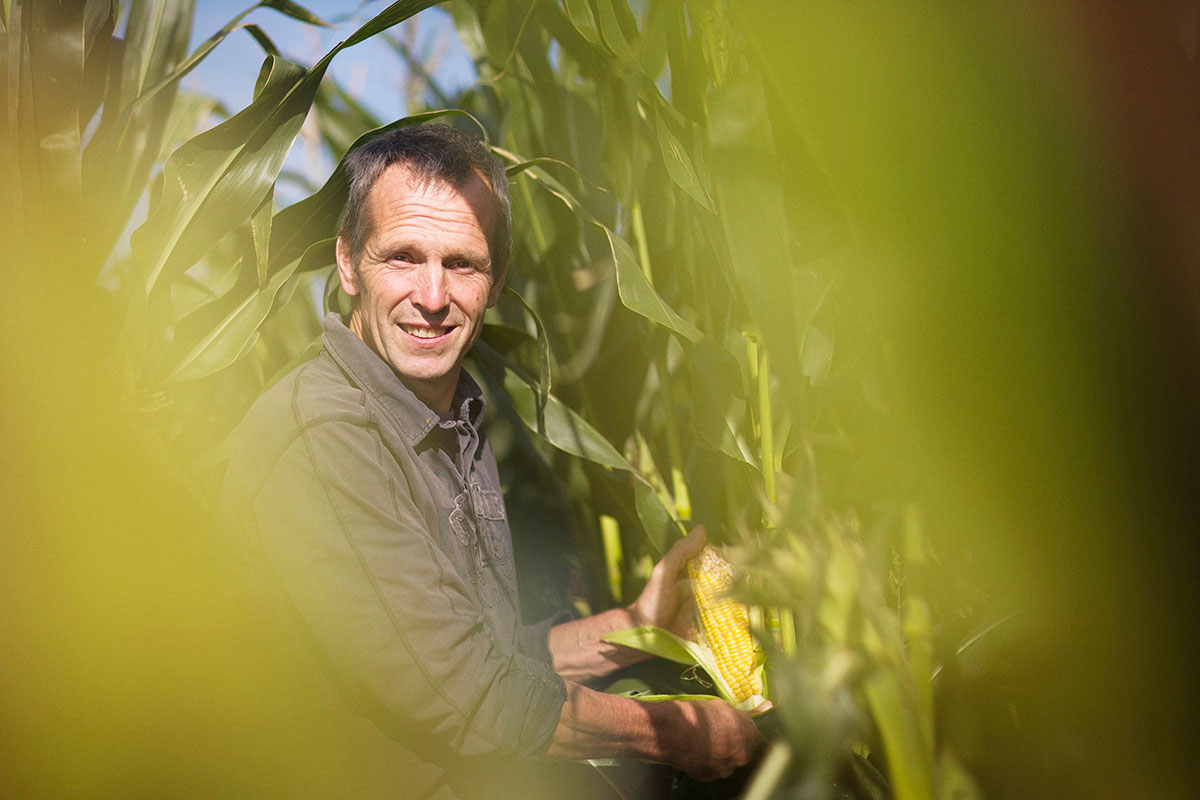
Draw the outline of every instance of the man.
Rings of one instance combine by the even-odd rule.
[[[444,125],[409,126],[375,138],[346,157],[349,192],[336,246],[338,278],[353,304],[348,320],[327,316],[321,354],[276,384],[251,410],[228,471],[223,505],[260,580],[311,643],[346,700],[385,732],[432,763],[450,765],[489,755],[577,759],[624,756],[672,764],[699,778],[717,778],[746,763],[764,743],[749,716],[720,700],[650,704],[599,693],[580,683],[641,659],[642,654],[602,642],[604,633],[641,624],[680,628],[688,609],[680,591],[680,568],[704,543],[699,529],[675,545],[655,568],[645,590],[632,605],[577,621],[520,625],[511,542],[494,458],[479,426],[483,415],[482,392],[460,365],[502,289],[511,245],[509,201],[504,167],[477,141]]]

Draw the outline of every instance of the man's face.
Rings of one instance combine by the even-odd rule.
[[[342,288],[355,299],[349,327],[396,372],[408,387],[433,410],[446,411],[450,406],[464,355],[480,334],[485,310],[498,300],[504,275],[492,275],[487,233],[492,223],[492,196],[484,180],[477,178],[460,188],[438,181],[423,183],[414,181],[406,165],[389,166],[372,188],[366,203],[371,232],[356,267],[351,263],[348,244],[339,238],[337,246],[338,269]]]

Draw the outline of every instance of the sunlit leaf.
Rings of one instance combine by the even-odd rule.
[[[189,267],[203,250],[203,245],[245,219],[258,204],[277,175],[285,157],[308,112],[321,79],[333,58],[342,50],[384,30],[435,3],[431,0],[399,0],[371,19],[306,71],[267,56],[281,67],[278,79],[274,70],[261,95],[245,111],[181,148],[168,163],[168,188],[148,222],[138,231],[148,290],[153,288],[165,269],[170,275]]]
[[[563,0],[571,23],[575,29],[584,39],[593,44],[600,44],[600,38],[596,23],[589,3],[585,0]]]
[[[623,60],[629,56],[631,47],[622,29],[617,16],[617,4],[628,14],[628,7],[623,0],[597,0],[596,8],[600,32],[604,42],[610,50]]]
[[[255,256],[257,282],[260,289],[264,287],[267,281],[269,258],[268,252],[272,219],[274,211],[273,204],[274,192],[272,187],[251,217],[250,227]]]
[[[671,632],[655,626],[639,626],[608,633],[602,637],[605,641],[649,653],[681,664],[698,665],[706,671],[722,698],[733,704],[737,704],[731,689],[722,676],[711,651],[707,646],[682,638]]]

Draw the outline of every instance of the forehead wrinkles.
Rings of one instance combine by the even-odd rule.
[[[367,202],[371,232],[366,246],[382,245],[397,237],[414,237],[427,244],[442,244],[457,249],[468,246],[479,251],[476,255],[487,255],[490,249],[487,233],[493,214],[490,191],[482,180],[476,179],[461,188],[436,179],[423,180],[411,174],[406,166],[393,166],[382,175],[373,188]],[[447,238],[454,241],[438,241]]]

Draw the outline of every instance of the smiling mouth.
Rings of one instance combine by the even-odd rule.
[[[454,326],[418,326],[405,324],[401,324],[400,327],[403,331],[417,338],[424,339],[433,339],[438,338],[450,332]]]

